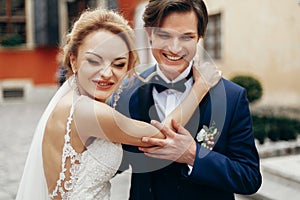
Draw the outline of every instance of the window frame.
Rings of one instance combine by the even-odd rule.
[[[26,16],[27,10],[27,4],[26,0],[22,0],[24,1],[24,7],[20,9],[24,10],[23,11],[22,14],[24,15],[13,15],[12,5],[12,1],[10,0],[5,0],[5,15],[0,15],[0,23],[6,24],[6,30],[4,34],[3,33],[4,38],[6,35],[12,35],[16,34],[13,30],[13,25],[16,24],[21,23],[19,24],[24,24],[24,27],[22,31],[22,37],[24,40],[25,41],[21,43],[14,46],[16,46],[23,45],[27,43],[28,36],[27,29],[27,20]],[[0,41],[1,43],[2,41],[2,40]]]
[[[207,27],[206,36],[204,39],[204,48],[210,57],[214,59],[218,59],[218,60],[222,58],[222,17],[221,13],[217,13],[209,16],[209,20],[208,21],[209,25]],[[212,41],[210,45],[207,40],[211,40]]]

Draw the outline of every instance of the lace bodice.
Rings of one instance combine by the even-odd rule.
[[[80,154],[75,151],[70,142],[70,135],[71,131],[70,127],[72,120],[75,104],[80,98],[71,106],[70,114],[68,119],[65,137],[65,141],[62,153],[62,164],[61,162],[62,169],[59,175],[59,179],[53,192],[49,195],[51,199],[60,195],[64,199],[70,199],[74,200],[78,199],[95,199],[108,200],[110,197],[110,180],[114,175],[121,164],[122,156],[122,149],[120,144],[116,144],[99,138],[95,139],[87,148],[87,150]],[[71,166],[69,170],[71,175],[69,180],[66,180],[65,174],[68,169],[66,167],[66,159],[69,158],[71,162]]]

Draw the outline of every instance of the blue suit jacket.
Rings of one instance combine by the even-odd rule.
[[[243,88],[223,78],[205,97],[189,122],[185,127],[195,137],[204,125],[208,126],[211,122],[215,122],[216,126],[221,133],[212,151],[205,148],[198,143],[195,162],[191,174],[187,175],[188,169],[186,164],[150,158],[139,152],[137,148],[132,146],[123,145],[124,153],[123,163],[120,172],[128,167],[129,163],[132,167],[132,177],[130,193],[130,199],[135,200],[181,200],[186,199],[191,200],[195,199],[208,200],[227,200],[234,199],[234,193],[245,194],[251,194],[256,192],[259,188],[261,184],[261,176],[259,168],[259,158],[255,145],[252,127],[252,123],[245,91]],[[121,95],[116,109],[122,113],[134,119],[150,122],[151,119],[159,119],[153,102],[152,91],[153,85],[150,83],[143,83],[137,79],[131,85],[125,88]],[[155,70],[155,66],[141,74],[146,77]]]

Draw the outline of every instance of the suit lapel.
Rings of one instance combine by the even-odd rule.
[[[203,125],[209,126],[213,122],[215,123],[216,127],[220,132],[221,133],[223,129],[224,123],[225,125],[226,109],[227,108],[226,101],[226,93],[223,81],[221,80],[217,85],[208,92],[201,102],[199,106],[198,110],[196,110],[191,119],[188,123],[186,127],[194,137],[195,137],[198,132],[203,128]],[[196,129],[197,126],[197,131]]]
[[[159,120],[158,114],[154,105],[154,102],[152,94],[153,86],[153,84],[146,84],[139,88],[138,95],[140,99],[139,104],[139,108],[141,108],[137,111],[140,113],[141,119],[142,120],[148,122],[150,122],[151,119]]]
[[[186,124],[185,128],[190,132],[193,137],[196,137],[197,133],[200,131],[204,124],[208,124],[210,119],[210,107],[209,109],[210,101],[209,94],[207,94],[201,102],[198,107],[193,114],[191,118],[187,124]]]
[[[147,83],[144,83],[140,82],[140,85],[137,91],[138,101],[138,106],[135,107],[139,110],[134,111],[137,113],[138,113],[139,117],[138,119],[146,122],[150,122],[151,120],[152,119],[160,121],[156,110],[154,104],[153,95],[152,97],[152,92],[154,85],[151,81]],[[156,65],[153,66],[141,74],[142,77],[145,78],[152,74],[152,73],[156,71]]]

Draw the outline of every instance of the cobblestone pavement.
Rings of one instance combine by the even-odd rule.
[[[46,95],[42,94],[38,94],[44,98],[36,102],[29,101],[25,102],[15,101],[9,101],[5,103],[0,103],[0,160],[0,200],[11,200],[15,199],[16,194],[23,170],[24,165],[34,132],[37,123],[53,93],[52,91],[46,93]],[[130,177],[130,173],[128,170],[127,172],[116,176],[112,181],[112,200],[123,200],[128,199],[128,193]],[[237,196],[237,200],[246,200],[247,197]],[[34,94],[30,96],[36,96]]]
[[[21,177],[23,169],[29,148],[34,131],[36,125],[42,112],[45,107],[45,103],[37,103],[33,104],[23,103],[6,103],[4,104],[0,104],[0,123],[1,121],[0,130],[0,161],[0,200],[8,200],[15,199],[16,192],[18,187],[18,183]]]

